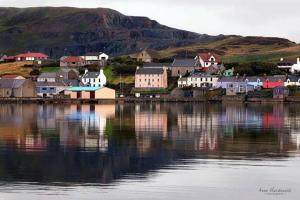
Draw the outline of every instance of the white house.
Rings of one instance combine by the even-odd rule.
[[[291,75],[287,76],[287,78],[284,83],[284,86],[298,86],[299,88],[300,84],[300,77],[295,75]]]
[[[186,78],[184,78],[180,77],[178,81],[178,87],[182,88],[185,87],[191,87],[189,86],[196,88],[196,87],[201,88],[216,88],[218,81],[218,76],[211,75],[200,73],[195,73],[190,76]]]
[[[300,57],[299,59],[298,57],[296,61],[286,60],[282,58],[281,58],[279,63],[278,64],[278,68],[281,69],[286,69],[290,71],[292,73],[294,73],[298,71],[299,73],[300,69]]]
[[[221,64],[221,57],[218,55],[213,53],[207,52],[209,53],[201,53],[197,55],[195,59],[199,61],[199,62],[203,68],[207,68],[211,66],[216,66]]]
[[[104,76],[104,72],[101,68],[100,72],[88,72],[88,70],[85,70],[85,74],[82,76],[81,80],[83,84],[88,86],[95,87],[102,87],[106,85],[107,81],[105,74]]]
[[[109,58],[110,57],[106,54],[102,52],[97,53],[99,52],[95,53],[87,53],[86,55],[82,56],[80,56],[88,62],[91,61],[103,61],[103,60],[107,61]]]

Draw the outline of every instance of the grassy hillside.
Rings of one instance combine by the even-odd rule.
[[[300,55],[300,46],[288,40],[279,38],[252,37],[231,36],[227,38],[216,41],[203,44],[196,44],[182,47],[178,48],[169,48],[160,52],[162,58],[175,57],[194,57],[197,53],[205,51],[211,51],[219,54],[223,56],[223,61],[226,62],[274,62],[278,61],[281,57],[290,58],[295,58]]]
[[[33,63],[29,61],[30,62],[20,62],[8,63],[4,63],[0,64],[0,75],[7,74],[15,74],[23,76],[28,76],[32,69],[30,68],[25,68],[24,65],[30,65]]]

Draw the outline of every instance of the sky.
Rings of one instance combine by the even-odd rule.
[[[211,35],[225,34],[226,35],[261,36],[267,36],[282,37],[300,43],[300,11],[299,13],[300,4],[300,0],[0,0],[0,7],[25,7],[48,6],[66,6],[88,8],[104,7],[113,9],[127,15],[136,16],[145,16],[155,20],[162,24],[172,27],[200,33],[205,33]]]

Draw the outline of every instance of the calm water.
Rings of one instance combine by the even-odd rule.
[[[52,200],[107,199],[137,200],[144,199],[170,199],[174,200],[195,199],[300,199],[300,105],[264,105],[180,104],[118,104],[111,105],[0,105],[0,200],[16,199],[27,200],[48,199]],[[275,191],[277,189],[285,191]]]

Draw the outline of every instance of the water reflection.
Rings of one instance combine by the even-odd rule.
[[[121,179],[130,175],[140,178],[146,177],[148,173],[160,169],[181,167],[197,159],[205,164],[205,159],[227,160],[278,160],[298,156],[300,144],[300,110],[290,105],[227,105],[217,104],[213,105],[203,104],[113,104],[109,105],[0,105],[0,181],[13,182],[40,182],[46,184],[55,182],[66,183],[99,183],[108,184]]]

